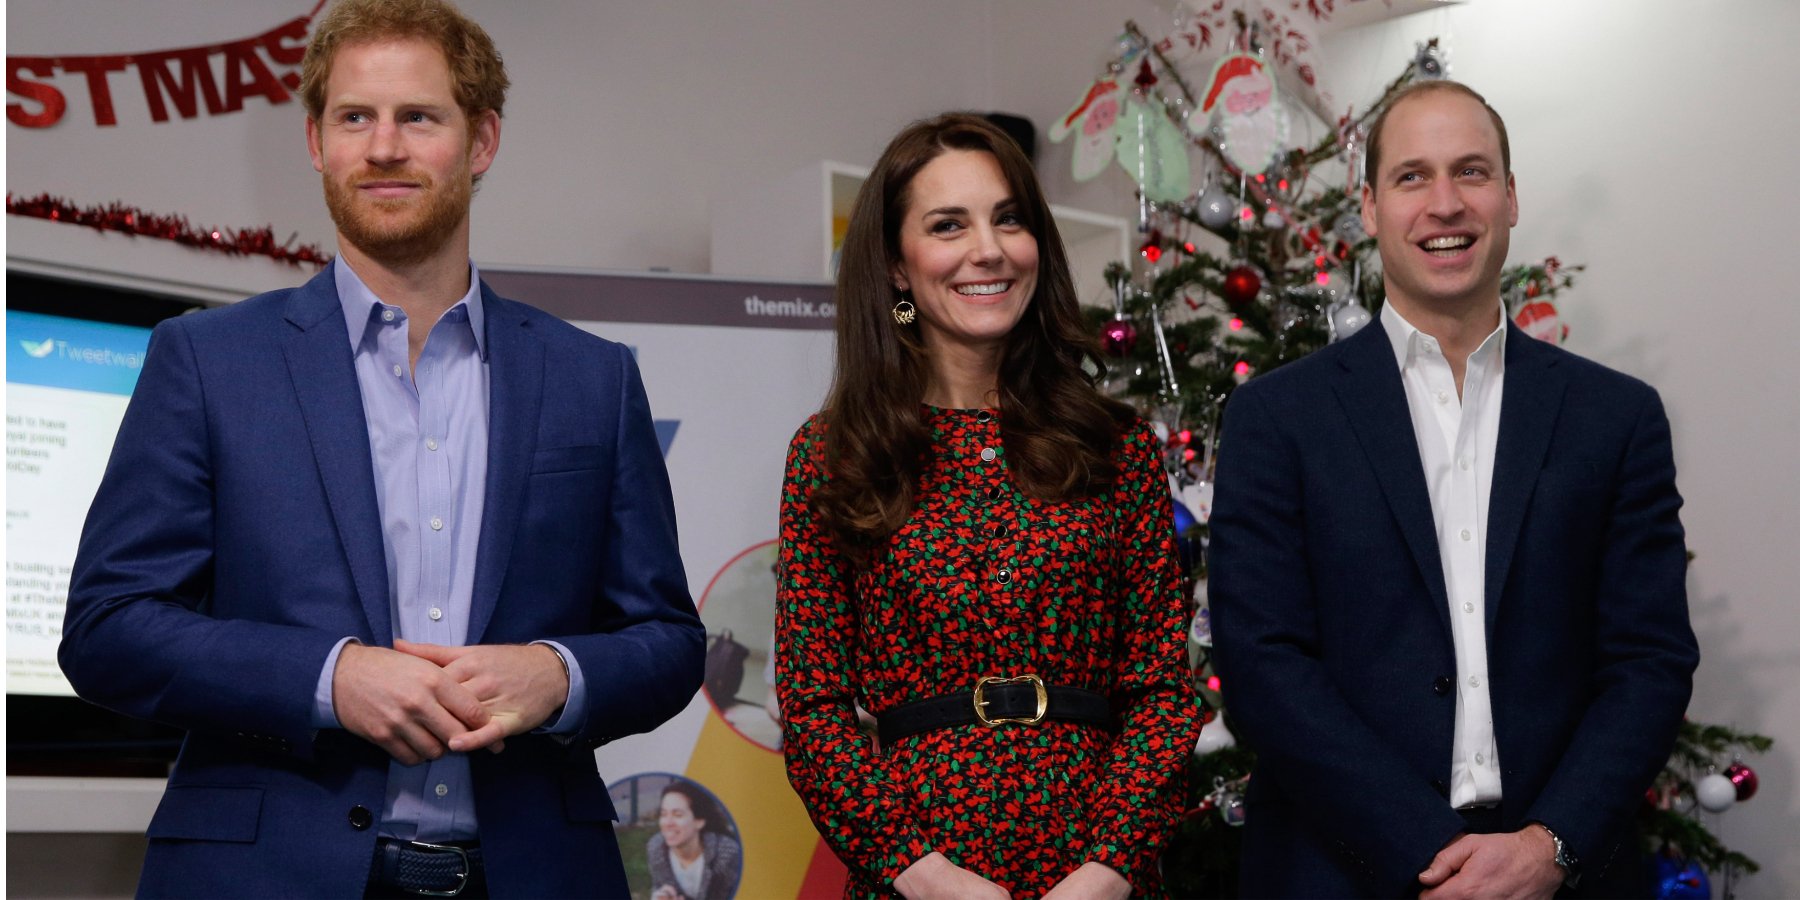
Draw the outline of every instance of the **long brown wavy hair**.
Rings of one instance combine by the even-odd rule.
[[[837,284],[836,362],[833,380],[823,411],[828,479],[813,495],[813,511],[824,528],[854,560],[898,529],[914,510],[914,487],[927,462],[930,440],[923,400],[930,372],[928,354],[917,325],[897,326],[890,311],[899,297],[890,273],[901,258],[899,236],[913,178],[929,162],[948,150],[983,151],[996,158],[1026,227],[1038,243],[1037,290],[1003,348],[999,376],[1000,427],[1013,482],[1027,495],[1052,502],[1088,496],[1110,485],[1117,474],[1111,458],[1123,428],[1135,417],[1131,407],[1102,395],[1095,386],[1105,370],[1094,338],[1081,315],[1063,244],[1029,160],[1007,134],[978,116],[955,113],[913,123],[893,138],[858,193],[843,244]]]

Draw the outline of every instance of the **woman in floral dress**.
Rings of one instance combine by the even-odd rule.
[[[1061,242],[1029,163],[1012,139],[980,118],[951,115],[913,124],[894,139],[861,189],[846,236],[839,275],[836,372],[824,409],[801,427],[791,446],[781,504],[777,674],[789,777],[823,836],[851,871],[848,896],[1108,898],[1162,894],[1157,859],[1185,801],[1184,766],[1198,727],[1198,705],[1184,655],[1186,617],[1159,441],[1130,409],[1095,390],[1093,338],[1081,318]],[[877,734],[858,728],[858,705],[879,720]]]

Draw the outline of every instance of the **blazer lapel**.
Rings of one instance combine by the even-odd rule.
[[[1503,395],[1493,475],[1489,495],[1488,531],[1484,577],[1485,615],[1490,635],[1523,520],[1552,436],[1566,388],[1566,375],[1556,367],[1561,355],[1508,322]]]
[[[538,435],[544,376],[544,349],[540,340],[530,332],[529,322],[516,305],[497,296],[483,282],[482,291],[486,323],[490,391],[488,463],[484,507],[478,550],[467,644],[480,643],[493,614],[508,567]]]
[[[287,367],[314,453],[318,473],[342,547],[375,643],[391,645],[393,633],[389,609],[388,579],[370,446],[360,390],[331,266],[291,294],[285,314],[295,330],[286,335],[282,345]]]
[[[1431,504],[1405,392],[1385,330],[1376,324],[1347,339],[1338,360],[1346,375],[1331,382],[1376,476],[1431,597],[1433,607],[1448,636],[1450,627],[1447,595]]]

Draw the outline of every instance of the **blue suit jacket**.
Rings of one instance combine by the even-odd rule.
[[[391,645],[390,597],[366,424],[339,302],[329,269],[304,285],[159,325],[87,523],[72,577],[59,661],[81,696],[121,712],[190,729],[156,815],[140,891],[143,895],[361,896],[377,831],[367,820],[383,808],[388,760],[376,747],[341,730],[312,729],[314,689],[329,650],[346,634],[372,645]],[[588,684],[587,718],[572,740],[525,734],[508,739],[502,754],[473,753],[472,773],[483,848],[494,896],[616,896],[626,892],[610,824],[615,817],[591,749],[609,739],[651,729],[687,705],[701,681],[704,638],[678,555],[672,496],[639,374],[628,351],[483,287],[490,371],[489,462],[468,642],[492,644],[554,639],[574,652]]]
[[[1248,796],[1242,888],[1247,896],[1406,896],[1418,892],[1417,875],[1464,824],[1447,802],[1456,698],[1449,614],[1429,495],[1399,373],[1385,331],[1375,326],[1242,386],[1231,398],[1223,426],[1212,527],[1210,584],[1218,666],[1233,725],[1259,755]],[[1489,681],[1502,779],[1502,813],[1511,829],[1539,820],[1563,838],[1582,863],[1582,893],[1606,897],[1631,888],[1639,867],[1630,824],[1648,783],[1666,761],[1686,705],[1699,652],[1686,615],[1684,543],[1667,420],[1653,388],[1525,335],[1508,325],[1501,421],[1489,506],[1485,583]]]

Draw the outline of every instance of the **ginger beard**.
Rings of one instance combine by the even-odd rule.
[[[321,174],[327,207],[342,240],[349,242],[369,257],[387,266],[402,266],[423,261],[445,245],[467,218],[473,194],[470,159],[466,151],[460,165],[442,185],[423,170],[396,166],[392,171],[366,166],[345,177],[336,179],[329,169]],[[383,179],[400,179],[421,185],[418,198],[375,198],[364,195],[355,185]]]

